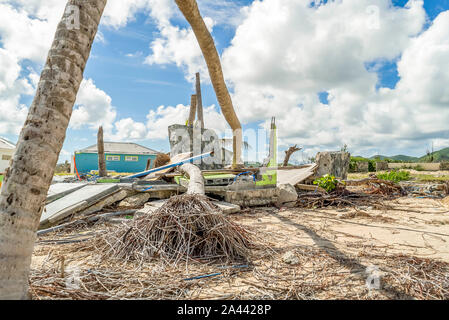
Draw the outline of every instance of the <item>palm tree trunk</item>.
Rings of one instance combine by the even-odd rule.
[[[194,32],[207,64],[211,80],[220,106],[223,114],[226,120],[233,130],[234,141],[233,146],[234,157],[233,166],[234,167],[241,163],[242,143],[242,130],[240,122],[235,112],[229,92],[225,83],[220,60],[214,41],[205,24],[202,18],[197,5],[196,0],[175,0],[179,8],[191,26]]]
[[[104,145],[103,134],[103,130],[102,126],[100,126],[98,131],[97,138],[98,162],[99,170],[99,176],[102,177],[106,177],[107,175],[106,161],[105,154]]]
[[[67,129],[83,74],[106,2],[106,0],[69,0],[65,12],[57,28],[55,37],[39,82],[36,94],[19,137],[16,152],[10,167],[6,172],[0,198],[0,299],[28,299],[28,278],[32,254],[41,215],[45,205],[48,190],[52,180],[55,168],[65,137]]]
[[[189,178],[189,182],[188,189],[186,193],[188,194],[192,194],[205,195],[204,178],[202,174],[202,171],[196,166],[190,163],[183,164],[185,165],[180,166],[178,170],[183,174],[187,175]]]
[[[200,124],[201,129],[205,128],[204,127],[203,105],[202,102],[202,94],[201,89],[200,74],[198,73],[196,73],[196,95],[197,101],[196,106],[197,108],[198,120]]]
[[[196,114],[197,102],[197,96],[195,95],[191,95],[191,101],[189,118],[188,123],[189,126],[193,127],[195,119]]]

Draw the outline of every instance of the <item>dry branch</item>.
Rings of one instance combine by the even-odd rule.
[[[285,151],[286,155],[284,159],[283,166],[283,167],[287,167],[288,165],[289,160],[292,154],[296,152],[301,150],[303,148],[298,148],[296,144],[295,146],[290,147],[289,149]]]

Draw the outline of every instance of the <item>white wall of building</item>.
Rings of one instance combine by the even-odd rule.
[[[11,158],[12,158],[14,153],[15,149],[4,149],[0,148],[0,173],[4,173],[6,169],[7,168],[9,167]]]

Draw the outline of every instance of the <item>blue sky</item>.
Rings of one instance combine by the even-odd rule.
[[[426,41],[424,36],[438,16],[449,9],[449,0],[425,0],[423,8],[427,17],[420,23],[419,3],[414,10],[406,10],[406,0],[393,0],[391,8],[380,5],[386,0],[363,1],[380,7],[381,28],[392,19],[399,26],[390,30],[381,30],[372,42],[385,38],[380,44],[388,44],[392,47],[379,50],[372,44],[365,44],[363,39],[370,39],[372,31],[356,36],[342,34],[329,37],[318,43],[308,35],[314,23],[331,35],[333,31],[321,22],[320,8],[303,8],[295,1],[281,0],[277,5],[271,0],[260,1],[256,4],[249,0],[233,1],[206,0],[199,3],[201,12],[217,12],[207,15],[214,21],[213,34],[219,53],[223,55],[225,76],[233,95],[234,102],[245,129],[258,129],[275,114],[279,119],[281,150],[296,142],[306,150],[295,159],[300,161],[320,150],[339,149],[345,142],[353,153],[369,156],[378,153],[393,155],[399,153],[420,156],[434,140],[437,147],[449,147],[449,133],[435,125],[434,129],[420,117],[409,120],[413,126],[400,130],[386,114],[375,114],[376,108],[394,108],[396,104],[404,107],[412,89],[408,88],[408,80],[413,74],[414,39]],[[181,105],[187,109],[190,102],[190,95],[194,93],[193,84],[188,79],[195,67],[201,68],[200,56],[170,57],[165,61],[147,62],[153,54],[151,45],[158,39],[165,39],[156,7],[142,5],[117,23],[108,21],[119,21],[111,8],[99,29],[102,40],[95,41],[83,78],[92,80],[91,90],[96,90],[111,115],[109,121],[111,137],[136,142],[154,149],[169,152],[168,141],[151,130],[167,131],[161,124],[165,113],[156,114],[154,119],[148,122],[147,115],[162,105],[164,109]],[[66,160],[74,151],[96,143],[96,131],[93,124],[69,127],[60,160]],[[17,57],[21,70],[17,80],[25,79],[32,83],[32,74],[40,74],[45,54],[40,59],[33,57]],[[218,119],[219,107],[212,86],[204,73],[203,92],[203,105],[211,108],[211,119]],[[41,13],[35,8],[28,8],[24,1],[0,0],[0,6],[10,6],[30,20]],[[286,48],[291,65],[286,69],[277,55],[275,40],[282,44],[282,37],[293,43],[300,38],[298,47]],[[136,122],[142,128],[137,139],[118,132],[115,124],[123,119],[130,119],[130,128]],[[448,108],[445,98],[428,97],[430,102],[423,100],[414,110],[427,110],[432,113],[442,106]],[[11,41],[6,27],[0,23],[0,46],[7,52],[13,52]],[[170,17],[170,26],[182,30],[190,29],[183,17],[175,12]],[[21,93],[16,108],[29,107],[34,93]],[[307,62],[309,57],[320,56],[333,49],[331,60],[318,64]],[[347,129],[352,124],[351,115],[363,122],[360,133]],[[4,129],[0,134],[13,142],[17,140],[17,132]],[[292,16],[305,14],[309,18],[306,30]],[[60,6],[54,8],[54,13],[39,18],[49,22],[61,13]],[[285,7],[293,18],[276,20],[276,9],[280,18],[284,12]],[[256,22],[264,26],[259,34],[249,32]],[[257,42],[245,43],[245,33],[257,36]],[[337,21],[345,20],[343,9],[335,12]],[[331,1],[324,1],[320,7],[339,6]],[[354,5],[354,16],[365,12]],[[344,53],[339,48],[345,49],[352,44],[355,49]],[[245,61],[252,61],[252,69],[245,69]],[[206,126],[215,128],[222,126],[210,121]],[[398,64],[402,64],[403,82],[398,69]],[[427,66],[420,66],[420,70],[434,70]],[[95,106],[86,106],[86,110],[95,110]],[[444,82],[447,78],[430,77]],[[11,97],[0,90],[6,99]],[[400,114],[409,114],[405,108]],[[268,27],[276,22],[280,26]],[[362,103],[364,96],[369,103]],[[84,101],[89,100],[86,92]],[[418,95],[414,101],[421,101]],[[374,118],[368,118],[372,111]],[[180,45],[179,51],[186,49]],[[308,69],[313,64],[315,69]]]

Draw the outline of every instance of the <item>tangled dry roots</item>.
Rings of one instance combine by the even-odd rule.
[[[101,239],[104,245],[99,247],[105,256],[127,260],[136,260],[141,262],[158,257],[171,264],[176,264],[182,260],[226,259],[228,261],[244,260],[249,252],[250,242],[250,235],[245,229],[229,220],[216,205],[205,196],[184,194],[179,196],[175,196],[168,200],[165,205],[152,214],[142,216],[137,218],[129,225],[124,224],[113,232],[106,235]]]
[[[167,154],[159,153],[156,158],[154,165],[154,168],[157,168],[165,165],[169,163],[171,159],[169,155]]]

